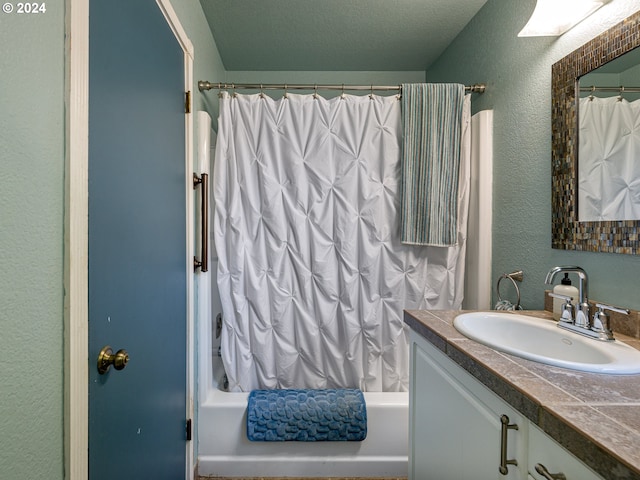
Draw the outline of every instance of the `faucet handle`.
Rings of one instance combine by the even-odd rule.
[[[628,315],[630,314],[630,310],[628,309],[611,305],[599,303],[597,303],[596,306],[599,310],[600,311],[595,313],[599,313],[601,311],[608,310],[613,311],[618,313],[622,313]]]
[[[596,306],[598,310],[594,315],[591,330],[598,333],[607,340],[614,340],[613,332],[610,328],[610,318],[606,311],[607,310],[628,315],[631,312],[627,309],[605,304],[598,303]]]
[[[570,296],[548,292],[549,296],[560,299],[566,301],[561,307],[561,315],[559,321],[571,323],[574,323],[574,306],[572,303],[574,298]]]
[[[569,302],[573,301],[574,299],[573,297],[566,295],[559,294],[551,292],[547,292],[550,297],[561,299],[566,301]]]

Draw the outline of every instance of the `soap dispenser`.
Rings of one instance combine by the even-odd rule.
[[[578,302],[579,292],[577,288],[572,285],[568,272],[565,272],[560,284],[554,286],[553,293],[556,294],[572,297],[573,299],[571,303],[575,306]],[[561,299],[555,297],[553,300],[553,317],[555,320],[559,320],[562,314],[562,307],[565,302]]]

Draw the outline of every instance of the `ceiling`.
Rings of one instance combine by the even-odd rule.
[[[226,69],[232,71],[424,71],[444,50],[488,0],[200,0]]]

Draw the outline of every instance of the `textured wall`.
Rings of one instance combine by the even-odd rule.
[[[0,94],[0,420],[0,476],[7,479],[38,478],[61,478],[63,473],[63,320],[63,266],[64,72],[63,68],[64,36],[64,19],[63,2],[46,2],[47,12],[36,14],[0,13],[0,72],[2,86]]]
[[[494,108],[494,169],[493,278],[495,299],[495,282],[501,273],[519,269],[525,270],[522,287],[524,308],[543,308],[544,277],[551,266],[562,264],[574,264],[584,267],[589,276],[591,298],[632,308],[640,308],[640,298],[637,293],[640,256],[577,252],[551,249],[551,65],[592,38],[640,8],[637,0],[615,0],[559,38],[518,38],[517,34],[527,21],[535,5],[535,1],[490,0],[443,54],[427,71],[427,81],[451,81],[467,83],[486,82],[488,86],[486,94],[474,96],[473,111]],[[503,297],[510,293],[505,289]]]
[[[311,83],[352,84],[367,85],[373,83],[379,85],[396,85],[400,83],[419,82],[424,81],[424,71],[401,71],[395,72],[383,71],[268,71],[228,71],[227,81],[251,83],[255,82],[262,83]]]
[[[63,299],[64,151],[64,1],[46,2],[46,13],[35,14],[0,13],[0,130],[0,476],[3,480],[40,479],[54,480],[63,478]],[[172,0],[173,5],[195,48],[194,78],[224,76],[224,70],[198,0]],[[213,96],[211,103],[196,93],[194,97],[194,110],[217,107],[217,97]]]

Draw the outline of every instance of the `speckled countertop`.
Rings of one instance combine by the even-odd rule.
[[[640,375],[607,375],[586,373],[541,364],[496,351],[465,337],[454,328],[453,320],[461,311],[405,311],[405,322],[413,329],[544,431],[607,480],[640,479]],[[640,340],[616,333],[616,339],[640,349]],[[516,313],[547,318],[552,318],[548,311],[520,311]]]

